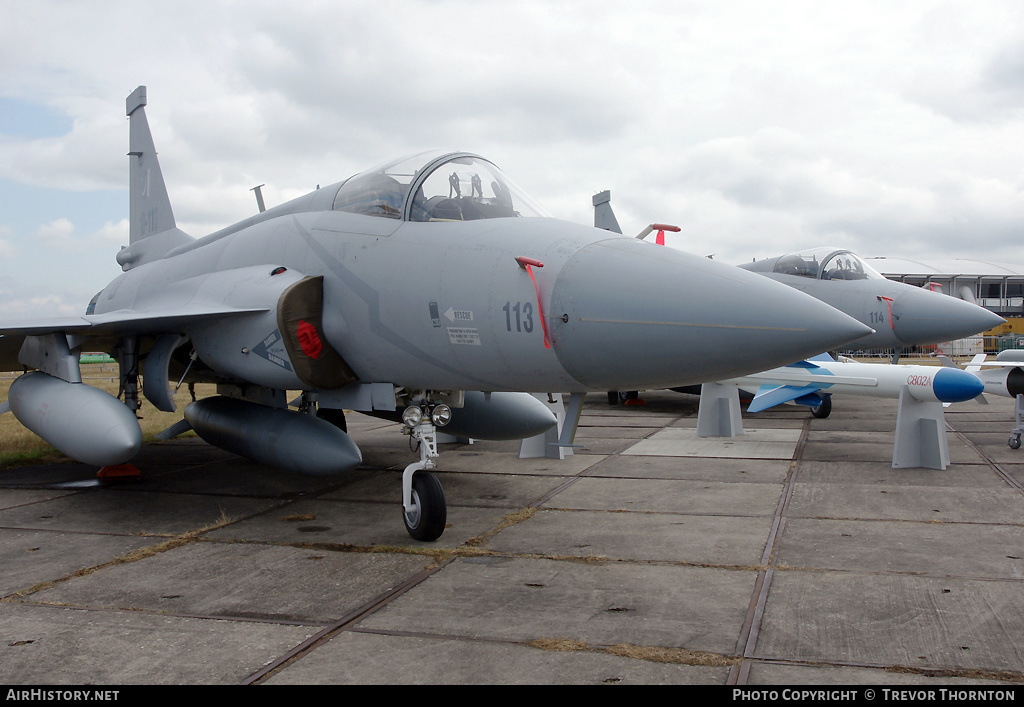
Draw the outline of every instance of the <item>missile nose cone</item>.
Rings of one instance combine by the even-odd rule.
[[[599,390],[665,388],[719,380],[780,366],[842,345],[873,332],[868,326],[809,296],[757,274],[673,249],[633,239],[611,239],[590,244],[569,258],[554,284],[548,312],[555,352],[566,371],[587,388]]]
[[[1003,318],[978,305],[951,296],[924,290],[902,293],[894,299],[892,307],[893,331],[899,340],[909,345],[933,343],[953,340],[973,335],[992,328],[1004,322]]]
[[[936,374],[933,381],[933,391],[937,399],[942,402],[960,402],[973,399],[984,392],[984,384],[978,377],[969,372],[952,368],[942,368]]]

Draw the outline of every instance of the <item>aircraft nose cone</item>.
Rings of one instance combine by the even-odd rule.
[[[992,328],[1004,322],[1003,318],[978,305],[947,295],[924,290],[902,293],[894,299],[892,306],[893,331],[899,340],[909,345],[927,344],[953,340],[973,335]]]
[[[587,387],[595,390],[667,388],[729,378],[780,366],[842,345],[871,333],[872,329],[833,308],[798,291],[754,273],[669,248],[633,239],[611,239],[591,244],[568,258],[553,287],[548,313],[555,352],[567,373]]]

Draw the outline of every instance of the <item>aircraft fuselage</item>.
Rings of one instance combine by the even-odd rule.
[[[323,276],[323,334],[361,381],[380,381],[413,388],[466,390],[601,391],[611,385],[666,386],[705,381],[727,373],[781,365],[808,348],[808,339],[852,337],[864,331],[837,320],[834,310],[733,267],[592,228],[547,218],[505,218],[463,222],[409,222],[317,209],[317,198],[329,202],[330,187],[240,227],[217,233],[171,252],[167,257],[129,269],[98,295],[93,313],[175,311],[209,298],[241,307],[277,304],[259,300],[260,287],[234,282],[227,274],[252,269],[256,278]],[[201,350],[215,324],[185,325],[181,333],[193,336],[199,358],[213,364],[222,356],[249,357],[274,330],[273,319],[253,313],[249,340],[231,336],[231,352]],[[759,353],[734,345],[746,337]],[[642,279],[624,282],[631,272],[643,273]],[[284,372],[273,386],[290,383]],[[517,258],[535,263],[529,271]]]

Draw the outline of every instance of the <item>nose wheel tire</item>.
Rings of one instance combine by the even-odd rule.
[[[822,419],[826,418],[830,415],[832,406],[831,398],[827,396],[820,405],[811,407],[811,412],[814,417]]]
[[[412,480],[412,504],[403,510],[403,519],[409,535],[418,541],[433,541],[442,535],[446,524],[446,502],[441,484],[435,476],[429,473],[420,471],[415,473]]]
[[[1011,436],[1008,442],[1009,447],[1013,449],[1019,449],[1021,445],[1021,434],[1016,434]]]

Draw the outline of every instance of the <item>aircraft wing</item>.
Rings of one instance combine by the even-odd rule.
[[[27,336],[57,333],[72,333],[87,336],[97,336],[131,333],[167,333],[181,330],[189,324],[205,320],[244,314],[259,313],[269,311],[266,307],[248,308],[198,306],[170,311],[142,312],[127,310],[94,315],[87,315],[30,320],[0,322],[0,336]]]
[[[100,314],[46,318],[35,320],[16,320],[0,321],[0,371],[19,370],[23,367],[18,360],[18,355],[26,337],[59,333],[90,337],[115,336],[125,334],[152,334],[181,332],[190,325],[213,319],[266,312],[267,307],[243,308],[220,306],[203,306],[199,305],[167,311],[140,312],[127,310]]]

